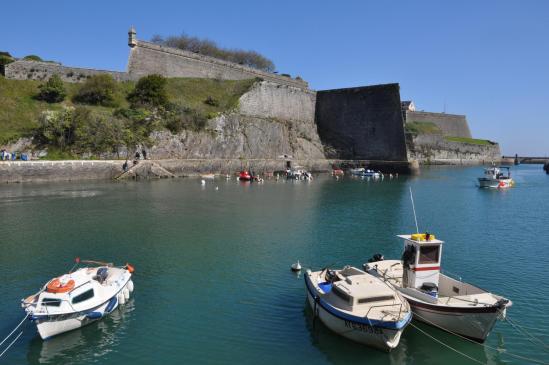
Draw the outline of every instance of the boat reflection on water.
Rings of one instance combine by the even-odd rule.
[[[134,309],[134,300],[130,299],[123,307],[120,307],[111,313],[109,317],[84,327],[57,336],[45,341],[42,340],[38,334],[30,341],[27,359],[29,363],[51,364],[68,363],[76,363],[85,362],[92,358],[97,359],[100,363],[100,358],[115,350],[120,341],[127,333],[127,328],[131,320]]]
[[[441,344],[436,342],[412,326],[408,326],[401,337],[398,347],[387,353],[347,339],[333,332],[317,319],[313,325],[313,311],[305,299],[304,304],[304,319],[306,327],[309,332],[311,344],[326,356],[330,363],[335,364],[367,363],[371,365],[382,364],[390,364],[399,365],[409,363],[411,358],[422,364],[442,364],[451,365],[456,364],[473,363],[465,357],[454,352]],[[476,343],[470,343],[450,334],[414,320],[413,325],[440,341],[482,363],[491,364],[501,363],[501,358],[497,353],[493,352]]]

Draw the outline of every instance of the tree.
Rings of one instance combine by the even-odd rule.
[[[46,83],[39,86],[39,92],[37,96],[36,95],[37,99],[45,101],[49,103],[57,103],[63,101],[66,95],[66,91],[63,83],[61,79],[58,75],[52,75]]]
[[[92,76],[83,83],[76,94],[73,98],[73,101],[77,103],[114,107],[118,105],[116,100],[117,84],[110,74],[100,74]]]
[[[127,97],[127,99],[133,108],[144,107],[160,107],[168,104],[168,96],[166,88],[167,81],[163,76],[156,74],[152,74],[139,79],[134,89]]]
[[[41,62],[43,61],[40,56],[34,55],[28,55],[24,57],[23,60],[32,61],[37,61]]]

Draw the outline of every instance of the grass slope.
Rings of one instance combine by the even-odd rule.
[[[445,140],[452,142],[465,143],[479,145],[492,145],[496,143],[487,140],[462,137],[454,137],[448,136],[443,138],[445,138]]]
[[[442,132],[438,126],[432,122],[411,121],[405,124],[405,132],[416,135],[423,134],[441,134]]]
[[[38,86],[43,82],[31,80],[11,80],[0,76],[0,144],[14,141],[21,137],[29,135],[36,126],[38,118],[41,112],[47,110],[58,110],[66,106],[73,106],[72,97],[77,91],[81,84],[69,83],[64,83],[68,95],[62,103],[49,104],[45,102],[36,100],[34,96],[38,93]],[[235,108],[241,95],[248,91],[256,80],[220,80],[177,78],[170,78],[167,83],[167,90],[170,101],[193,110],[204,116],[209,116]],[[119,82],[117,99],[120,107],[129,107],[125,97],[134,87],[135,82]],[[95,112],[102,113],[112,113],[114,108],[95,106],[87,106]],[[209,97],[216,101],[215,105],[210,105],[203,102]]]

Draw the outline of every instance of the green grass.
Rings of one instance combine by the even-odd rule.
[[[71,83],[64,83],[67,92],[67,96],[64,102],[52,104],[37,100],[33,97],[38,93],[38,86],[43,82],[31,80],[11,80],[0,76],[0,144],[14,141],[21,137],[29,135],[37,125],[37,121],[41,112],[47,110],[59,110],[66,106],[74,106],[71,100],[81,84]],[[211,116],[235,108],[241,95],[250,89],[255,80],[239,80],[235,81],[202,79],[178,78],[170,78],[167,83],[167,88],[170,101],[176,104],[195,110],[203,116]],[[120,107],[129,107],[125,97],[134,88],[135,82],[119,82],[118,87],[118,93],[116,99]],[[102,113],[111,113],[115,108],[98,106],[87,106],[95,112]],[[203,102],[210,96],[218,102],[216,106],[209,105]]]
[[[470,144],[483,145],[492,145],[495,143],[488,140],[481,139],[477,139],[462,137],[453,137],[447,136],[446,135],[445,140],[452,142],[466,143]]]
[[[416,135],[423,134],[441,134],[442,132],[438,126],[432,122],[411,121],[405,124],[405,132]]]

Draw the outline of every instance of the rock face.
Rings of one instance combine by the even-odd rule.
[[[176,135],[164,131],[152,133],[154,144],[149,150],[150,156],[155,159],[174,158],[192,159],[197,158],[229,159],[233,158],[250,159],[275,159],[282,155],[291,156],[295,159],[324,159],[323,148],[319,138],[314,118],[315,92],[264,81],[254,85],[250,91],[241,96],[237,110],[209,120],[204,131],[185,130]]]

